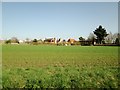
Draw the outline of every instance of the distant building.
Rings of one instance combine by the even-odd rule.
[[[47,43],[52,43],[56,44],[56,38],[45,38],[44,42]]]
[[[72,45],[73,44],[77,41],[76,40],[71,38],[70,39],[69,38],[67,42]]]
[[[20,45],[21,44],[25,42],[23,40],[19,40]]]
[[[43,43],[42,39],[40,39],[37,41],[38,44],[42,44]]]
[[[0,40],[0,44],[3,44],[5,41],[4,40]]]

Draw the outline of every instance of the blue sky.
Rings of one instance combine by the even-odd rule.
[[[91,2],[84,2],[86,3],[80,2],[66,2],[68,3],[62,2],[45,2],[47,3],[39,2],[6,2],[2,3],[2,35],[3,39],[8,39],[12,37],[16,37],[19,39],[27,39],[25,38],[35,39],[33,38],[42,39],[52,37],[67,39],[70,38],[75,38],[76,40],[81,36],[85,38],[89,37],[89,33],[93,33],[94,30],[100,25],[102,25],[106,29],[108,33],[110,32],[114,33],[118,32],[118,3],[116,2],[103,2],[99,3]]]
[[[2,3],[0,1],[0,38],[3,38],[1,37],[2,35]]]

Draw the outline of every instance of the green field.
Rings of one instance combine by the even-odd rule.
[[[118,79],[119,74],[118,69],[118,47],[100,46],[58,46],[50,45],[46,46],[40,45],[3,45],[2,48],[2,74],[3,74],[2,78],[2,82],[3,88],[118,88]]]

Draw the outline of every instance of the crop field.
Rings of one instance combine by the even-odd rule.
[[[118,72],[118,49],[119,47],[115,46],[117,47],[111,46],[113,47],[105,46],[67,46],[41,45],[3,45],[2,48],[2,87],[5,88],[54,88],[58,89],[69,88],[118,88],[120,72]]]

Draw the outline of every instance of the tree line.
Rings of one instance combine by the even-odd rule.
[[[96,30],[92,32],[94,33],[90,33],[87,39],[89,41],[96,42],[96,44],[113,44],[120,45],[120,33],[116,33],[112,34],[111,32],[109,33],[108,34],[105,28],[103,28],[100,24],[99,27],[95,29]],[[81,41],[82,41],[86,40],[82,37],[79,37],[80,42]]]
[[[99,27],[94,30],[92,34],[91,32],[86,40],[85,38],[80,36],[79,39],[79,41],[91,41],[92,43],[93,45],[95,41],[97,45],[98,44],[113,44],[120,45],[120,33],[116,33],[112,34],[111,32],[109,33],[108,34],[105,28],[103,28],[100,24]],[[16,38],[18,37],[13,37],[10,39],[5,41],[6,44],[11,43],[20,43],[18,39]],[[30,43],[32,42],[34,44],[38,42],[38,41],[41,42],[43,41],[41,39],[37,40],[38,39],[33,39],[31,42],[28,37],[27,39],[26,37],[25,43],[29,44]],[[64,42],[67,40],[63,40]]]

